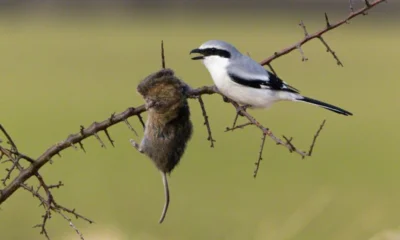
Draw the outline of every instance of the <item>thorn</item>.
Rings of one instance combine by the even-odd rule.
[[[165,61],[164,48],[164,44],[162,39],[161,44],[161,57],[162,63],[162,67],[164,70],[166,66],[165,65]]]
[[[107,129],[104,130],[104,131],[108,139],[113,147],[115,147],[114,144],[114,140],[112,140]]]
[[[82,125],[80,125],[80,132],[81,136],[84,136],[84,130],[86,128]]]
[[[138,136],[137,132],[136,132],[129,122],[128,119],[125,119],[124,121],[125,123],[131,131],[133,131],[136,136]]]
[[[77,143],[81,146],[80,147],[84,152],[85,154],[86,152],[82,142],[80,141]]]
[[[329,28],[331,27],[328,17],[327,13],[325,11],[325,15],[326,27]]]
[[[145,124],[141,115],[139,114],[136,116],[138,117],[141,124],[142,124],[143,128],[145,128]]]
[[[365,4],[366,4],[367,8],[371,7],[371,5],[368,0],[364,0]]]
[[[79,149],[72,143],[70,143],[70,145],[73,149],[77,151]]]
[[[100,143],[101,145],[101,147],[106,148],[105,144],[104,143],[98,135],[99,134],[95,133],[93,134]]]
[[[116,112],[112,113],[109,119],[110,124],[114,123],[114,118],[116,113],[114,113]]]

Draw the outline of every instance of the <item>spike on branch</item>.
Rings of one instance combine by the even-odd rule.
[[[104,131],[109,141],[113,147],[115,147],[114,142],[114,140],[112,140],[109,133],[107,129],[104,130]]]
[[[81,140],[80,142],[79,140],[78,144],[79,144],[81,149],[82,149],[85,154],[86,152],[86,151]]]
[[[145,124],[143,119],[141,115],[139,113],[137,116],[144,130],[145,127]]]
[[[97,133],[94,133],[95,138],[99,141],[102,148],[106,148],[106,146]]]
[[[137,132],[135,130],[129,122],[128,119],[125,119],[124,121],[128,128],[132,131],[133,131],[136,136],[138,136]]]
[[[325,15],[326,27],[328,29],[331,27],[328,17],[327,13],[325,11]]]
[[[161,53],[162,67],[164,70],[166,67],[165,59],[164,48],[164,43],[162,39],[161,44]]]

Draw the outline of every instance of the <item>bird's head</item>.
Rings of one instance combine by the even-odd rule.
[[[207,68],[214,66],[226,66],[232,58],[237,57],[241,53],[232,45],[226,42],[218,40],[211,40],[204,43],[199,47],[191,51],[190,54],[197,53],[199,55],[192,58],[192,60],[201,60]]]

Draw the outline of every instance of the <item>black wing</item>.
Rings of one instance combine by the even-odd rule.
[[[236,74],[227,72],[229,73],[228,74],[233,81],[241,85],[254,88],[261,89],[269,89],[274,90],[285,91],[295,93],[299,93],[299,90],[287,84],[275,75],[267,71],[269,79],[268,80],[250,79],[245,79],[241,77]]]

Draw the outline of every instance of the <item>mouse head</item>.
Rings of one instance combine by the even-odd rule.
[[[137,90],[143,97],[145,99],[147,107],[159,113],[163,113],[169,111],[178,107],[185,103],[187,98],[186,94],[189,87],[175,76],[173,70],[169,69],[164,69],[152,74],[147,77],[138,85]]]

